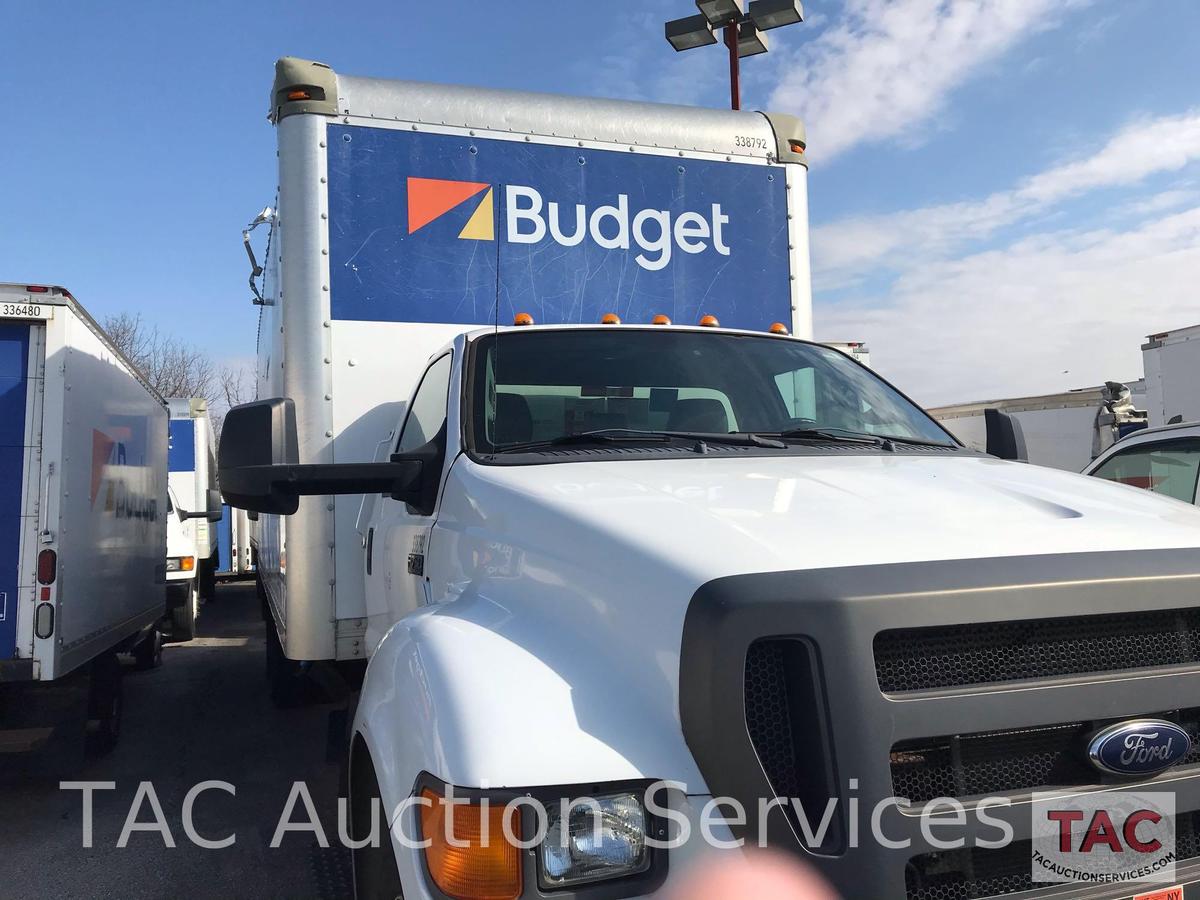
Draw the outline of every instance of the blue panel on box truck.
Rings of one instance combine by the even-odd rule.
[[[188,419],[171,419],[169,423],[168,470],[172,472],[195,471],[196,467],[195,444],[195,429],[194,420]],[[180,498],[182,504],[186,506],[185,498]]]
[[[668,314],[676,324],[696,324],[701,314],[715,314],[725,327],[765,330],[773,321],[791,322],[786,184],[783,167],[340,125],[328,127],[328,148],[332,314],[335,319],[470,324],[511,323],[515,312],[528,312],[541,324],[597,322],[604,313],[615,312],[628,322],[649,322],[655,314]]]
[[[15,653],[16,635],[16,611],[18,595],[22,487],[24,479],[25,430],[29,341],[30,326],[25,324],[0,323],[0,659],[11,659]]]
[[[216,526],[218,533],[218,550],[217,573],[228,573],[233,570],[232,541],[232,531],[235,526],[233,514],[228,504],[222,504],[222,518]]]

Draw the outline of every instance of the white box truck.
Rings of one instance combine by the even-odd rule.
[[[1117,441],[1147,425],[1146,411],[1135,406],[1135,395],[1127,384],[1107,382],[1101,386],[1052,394],[959,404],[930,408],[929,413],[965,444],[979,450],[987,450],[986,409],[998,410],[1016,419],[1023,433],[1030,463],[1078,473]]]
[[[1030,796],[1035,790],[1102,791],[1111,778],[1089,758],[1087,734],[1161,719],[1147,765],[1123,773],[1137,785],[1174,766],[1182,818],[1200,809],[1196,769],[1179,754],[1195,721],[1200,655],[1200,510],[1079,475],[1003,461],[964,447],[897,390],[841,352],[810,342],[805,171],[801,126],[787,117],[351,78],[313,62],[279,61],[270,111],[278,133],[279,195],[265,267],[257,401],[228,412],[218,454],[225,501],[260,514],[260,580],[269,608],[273,690],[289,701],[302,670],[294,661],[368,661],[348,740],[351,837],[369,840],[372,803],[382,801],[390,833],[353,851],[357,896],[634,898],[672,889],[715,840],[763,842],[813,863],[847,897],[968,900],[1030,890]],[[970,812],[955,854],[924,826],[921,803],[948,794]],[[973,815],[987,794],[1011,801],[986,811],[1013,829],[1004,846]],[[715,797],[738,803],[745,816],[712,821]],[[1019,450],[1011,420],[997,419],[995,443]],[[470,824],[448,837],[449,796]],[[505,825],[526,845],[484,844]],[[1080,886],[1071,897],[1112,897],[1111,887]],[[592,798],[581,819],[560,800]],[[888,844],[866,831],[875,807]]]
[[[220,561],[216,575],[223,578],[236,578],[252,575],[254,571],[253,550],[251,542],[251,525],[248,512],[224,505],[222,509],[222,516],[218,524],[218,545]]]
[[[116,651],[134,650],[143,666],[158,664],[158,626],[165,612],[164,586],[167,414],[165,403],[66,290],[56,286],[1,284],[0,297],[0,752],[36,751],[37,756],[60,760],[81,750],[85,727],[90,723],[94,742],[105,748],[118,736],[121,696]]]
[[[1200,422],[1200,325],[1149,335],[1142,348],[1150,428],[1170,424]]]
[[[215,601],[215,578],[218,565],[218,527],[220,511],[215,454],[215,438],[208,410],[208,402],[203,398],[167,398],[170,411],[169,436],[169,482],[177,499],[189,513],[204,513],[189,518],[184,525],[197,552],[196,575],[200,602]]]

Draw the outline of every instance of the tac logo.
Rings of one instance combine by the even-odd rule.
[[[494,217],[494,192],[491,184],[483,183],[409,177],[407,181],[408,207],[408,233],[411,234],[482,193],[486,192],[458,236],[459,239],[478,240],[495,240]]]
[[[589,209],[586,203],[546,201],[539,189],[523,185],[503,184],[506,242],[514,244],[536,244],[548,238],[563,247],[575,247],[588,239],[591,246],[610,251],[640,250],[633,260],[644,270],[655,271],[667,268],[676,249],[692,256],[711,249],[721,256],[732,254],[723,229],[731,222],[719,203],[712,203],[707,213],[647,208],[631,212],[629,195],[620,192],[612,201]],[[469,240],[496,240],[495,186],[486,183],[407,177],[408,234],[412,234],[451,211],[482,195],[457,238]]]

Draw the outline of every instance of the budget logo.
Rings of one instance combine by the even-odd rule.
[[[507,184],[501,186],[504,199],[505,241],[510,244],[536,244],[548,239],[565,248],[587,243],[606,251],[638,251],[633,260],[644,270],[657,271],[668,267],[676,250],[690,256],[710,250],[724,257],[731,254],[724,229],[731,222],[720,203],[712,203],[705,212],[691,211],[676,212],[658,208],[631,209],[630,196],[622,192],[591,209],[586,203],[547,200],[538,189],[525,185]],[[408,231],[409,235],[470,201],[477,203],[457,238],[472,240],[495,240],[495,186],[485,183],[408,177]]]
[[[458,239],[479,240],[494,240],[494,193],[491,184],[474,182],[408,177],[407,182],[408,206],[408,233],[411,234],[482,193],[482,198],[458,235]]]

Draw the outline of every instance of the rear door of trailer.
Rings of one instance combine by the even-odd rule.
[[[21,563],[34,547],[28,545],[36,540],[36,518],[38,510],[37,427],[37,379],[44,347],[44,327],[40,321],[0,318],[0,662],[30,658],[32,653],[32,621],[27,608],[33,586],[29,567]]]

